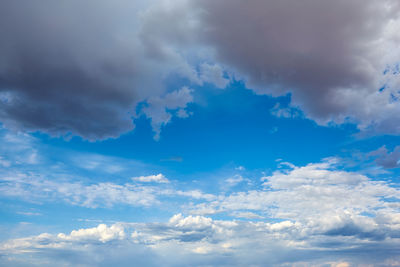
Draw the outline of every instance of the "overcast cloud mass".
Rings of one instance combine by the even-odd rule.
[[[187,78],[187,85],[210,82],[223,89],[227,84],[219,67],[208,67],[202,63],[221,64],[239,79],[244,79],[249,88],[260,94],[282,95],[291,93],[293,106],[300,107],[308,117],[321,124],[351,122],[356,123],[360,130],[375,133],[399,134],[397,125],[399,110],[397,89],[399,85],[398,54],[399,4],[396,0],[374,1],[353,0],[349,1],[253,1],[249,3],[242,1],[164,1],[146,3],[119,0],[113,3],[106,1],[72,1],[18,2],[5,0],[1,4],[1,29],[2,41],[0,49],[1,62],[1,120],[7,128],[46,132],[52,135],[78,135],[91,140],[115,137],[134,128],[135,105],[149,97],[162,97],[167,89],[163,83],[170,74]]]

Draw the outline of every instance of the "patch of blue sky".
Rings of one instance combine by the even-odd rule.
[[[61,138],[51,138],[42,134],[34,134],[44,143],[56,147],[119,157],[129,159],[139,159],[147,163],[167,167],[171,165],[176,172],[186,175],[195,172],[213,171],[227,164],[232,163],[245,166],[252,169],[261,168],[273,168],[277,157],[298,164],[305,164],[340,152],[341,145],[352,140],[351,134],[355,131],[354,126],[348,125],[333,127],[318,126],[312,121],[302,118],[278,118],[272,115],[270,111],[278,102],[286,105],[290,100],[289,96],[277,98],[266,96],[255,95],[252,91],[246,89],[242,82],[234,82],[225,90],[216,90],[207,87],[196,88],[195,102],[189,105],[189,111],[194,114],[189,118],[173,118],[172,122],[163,127],[160,140],[156,142],[152,137],[152,132],[148,119],[142,116],[135,120],[136,128],[130,133],[124,135],[117,139],[111,139],[101,142],[88,142],[76,137],[66,141]],[[163,159],[179,157],[182,161],[167,161]]]

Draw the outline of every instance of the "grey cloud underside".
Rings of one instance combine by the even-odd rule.
[[[137,36],[138,26],[137,15],[140,2],[120,1],[115,2],[101,1],[87,1],[83,3],[79,1],[46,1],[39,3],[28,1],[17,2],[5,0],[0,3],[0,32],[2,41],[0,45],[0,119],[7,127],[33,131],[38,130],[55,135],[79,135],[92,140],[118,136],[122,133],[133,129],[132,112],[137,102],[162,91],[161,78],[154,80],[154,75],[163,77],[166,70],[153,60],[147,58]]]
[[[388,169],[396,168],[400,167],[400,146],[396,146],[391,152],[384,146],[382,147],[369,153],[368,155],[369,157],[373,157],[378,165]]]
[[[349,119],[358,123],[361,130],[368,130],[373,127],[375,132],[382,132],[398,134],[400,130],[397,126],[399,118],[399,103],[390,103],[392,98],[389,92],[378,95],[382,73],[387,64],[395,64],[399,62],[398,43],[398,31],[399,5],[398,1],[363,1],[359,0],[319,1],[310,0],[302,1],[285,0],[281,1],[264,0],[248,1],[216,1],[206,0],[204,1],[192,1],[196,7],[201,9],[202,38],[216,50],[216,58],[248,81],[248,87],[259,93],[279,95],[291,92],[292,96],[292,105],[301,107],[307,116],[322,124],[332,121],[341,123]],[[398,76],[392,79],[391,93],[398,95]]]
[[[246,86],[257,93],[277,95],[292,93],[292,106],[298,107],[310,118],[324,125],[330,122],[341,123],[348,121],[356,123],[363,132],[399,134],[400,107],[399,102],[400,73],[396,69],[400,60],[399,42],[400,6],[397,0],[369,1],[356,0],[320,1],[310,0],[256,1],[220,0],[154,1],[150,2],[118,0],[112,3],[107,1],[44,1],[40,2],[3,0],[0,4],[0,121],[9,128],[33,131],[38,130],[55,135],[78,135],[91,140],[115,137],[134,128],[132,114],[138,102],[151,98],[162,98],[168,93],[162,81],[171,74],[178,74],[194,84],[212,83],[222,88],[230,82],[223,76],[225,70],[246,82]]]

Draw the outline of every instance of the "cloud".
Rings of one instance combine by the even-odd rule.
[[[151,119],[151,123],[154,133],[155,131],[154,139],[159,140],[162,127],[169,123],[174,113],[177,117],[184,118],[189,116],[186,109],[189,103],[193,102],[193,98],[192,94],[193,90],[186,87],[180,89],[167,94],[163,97],[150,97],[147,101],[147,105],[141,110],[147,117]]]
[[[381,2],[356,0],[348,1],[343,0],[326,2],[310,0],[300,2],[288,0],[278,2],[257,0],[250,3],[238,0],[230,1],[199,1],[193,0],[191,9],[198,9],[199,39],[215,51],[215,60],[230,69],[236,76],[245,80],[247,87],[259,94],[269,94],[276,96],[291,94],[292,106],[301,108],[307,117],[315,120],[320,124],[352,122],[357,123],[360,130],[365,132],[399,134],[398,124],[400,111],[399,98],[397,91],[400,79],[398,68],[400,54],[397,45],[399,40],[397,32],[400,28],[399,12],[400,8],[398,1],[390,0]]]
[[[74,205],[91,208],[104,207],[111,207],[117,204],[120,205],[126,204],[136,206],[148,206],[158,204],[155,188],[136,185],[134,184],[119,184],[108,182],[86,184],[79,181],[72,181],[68,179],[57,178],[53,179],[47,179],[40,175],[30,174],[26,174],[14,171],[13,173],[3,174],[0,178],[1,186],[0,193],[3,197],[20,198],[26,201],[40,202],[59,201],[65,202]]]
[[[55,235],[46,233],[36,236],[9,240],[0,244],[0,253],[12,260],[24,260],[24,255],[29,254],[29,261],[41,259],[52,262],[61,261],[89,266],[95,262],[98,267],[110,262],[114,262],[123,257],[127,261],[119,266],[130,266],[138,251],[142,252],[143,262],[140,266],[152,266],[161,261],[163,266],[199,266],[203,265],[222,266],[241,266],[245,265],[262,266],[268,265],[281,266],[297,266],[296,263],[305,265],[326,266],[326,264],[350,264],[377,263],[381,266],[396,261],[395,249],[398,244],[398,240],[384,240],[365,243],[357,239],[347,239],[345,243],[339,244],[343,237],[321,236],[317,234],[307,234],[302,237],[296,236],[301,232],[302,224],[285,221],[273,223],[218,220],[202,216],[185,216],[177,213],[166,222],[150,223],[117,223],[110,226],[102,224],[92,228],[74,230],[69,234],[60,233]],[[368,256],[368,248],[371,244],[381,254],[377,257]],[[322,250],[319,242],[323,241],[338,242],[333,249],[326,243]],[[121,254],[122,248],[127,248],[131,255],[127,259],[125,254]],[[91,256],[90,263],[86,257],[81,257],[79,251]]]
[[[118,0],[112,4],[104,0],[97,1],[91,0],[83,4],[79,0],[56,2],[46,0],[36,4],[26,0],[17,5],[14,1],[5,0],[0,3],[0,29],[2,41],[0,47],[0,120],[8,129],[45,132],[53,136],[80,136],[91,141],[117,137],[121,134],[130,131],[134,128],[133,118],[137,104],[148,99],[154,101],[168,92],[164,82],[172,75],[185,79],[187,83],[202,84],[194,64],[190,63],[177,43],[172,41],[175,36],[170,36],[161,29],[164,22],[153,26],[153,14],[159,6],[165,6],[157,1],[134,1]],[[169,122],[165,118],[155,117],[154,124],[159,131],[160,124]],[[167,21],[182,25],[180,15]],[[184,110],[178,110],[178,116],[185,117]],[[220,86],[222,80],[216,80]]]
[[[246,86],[259,94],[269,94],[275,96],[291,94],[291,107],[300,108],[306,116],[321,124],[353,122],[365,134],[400,134],[398,124],[400,111],[398,87],[400,83],[398,38],[400,6],[396,0],[372,1],[365,2],[361,0],[320,2],[309,0],[299,3],[293,0],[273,1],[256,0],[249,3],[238,0],[206,1],[191,0],[171,1],[133,1],[119,0],[112,5],[107,1],[89,1],[82,5],[78,0],[55,2],[49,0],[36,4],[26,1],[20,4],[7,0],[1,2],[0,29],[3,41],[0,46],[0,120],[7,128],[29,131],[41,131],[54,136],[80,136],[91,141],[115,137],[134,128],[135,106],[146,101],[148,105],[143,111],[151,120],[156,140],[162,127],[168,123],[173,115],[183,118],[189,116],[185,106],[193,100],[185,88],[171,92],[165,84],[169,77],[182,77],[186,86],[212,83],[219,88],[225,88],[230,80],[225,75],[246,81]],[[278,108],[278,116],[288,116],[286,111]],[[174,96],[182,100],[178,106],[174,106]]]
[[[340,170],[336,167],[338,163],[336,159],[330,158],[323,162],[308,165],[301,167],[291,166],[287,169],[275,171],[271,176],[262,177],[263,186],[262,190],[254,190],[234,192],[226,195],[221,194],[212,201],[188,206],[193,214],[207,214],[226,213],[232,216],[241,215],[250,212],[256,216],[268,218],[275,220],[284,220],[296,224],[298,237],[311,234],[320,234],[330,236],[355,236],[361,239],[380,240],[387,238],[397,238],[399,234],[399,193],[398,189],[383,181],[375,181],[364,175]]]
[[[86,179],[72,178],[65,174],[60,177],[41,174],[34,174],[30,172],[24,173],[20,171],[12,170],[0,174],[0,195],[5,198],[15,198],[30,202],[38,203],[59,202],[71,205],[89,208],[97,208],[102,207],[111,208],[115,206],[126,205],[134,207],[147,207],[159,205],[164,201],[172,201],[178,198],[197,200],[211,200],[216,197],[211,194],[206,194],[199,190],[180,190],[169,184],[169,180],[161,174],[156,175],[133,177],[134,183],[96,182],[81,182]]]
[[[79,5],[78,1],[64,1],[57,3],[47,1],[37,4],[26,1],[18,5],[12,1],[1,1],[1,29],[3,42],[0,48],[0,56],[2,63],[0,69],[0,92],[3,97],[0,113],[0,120],[9,128],[34,131],[38,130],[55,135],[79,135],[91,140],[117,136],[134,128],[128,112],[140,98],[137,86],[138,81],[146,82],[149,78],[146,71],[150,66],[141,55],[140,44],[130,36],[134,36],[134,28],[130,29],[132,24],[126,20],[129,16],[134,16],[137,10],[126,1],[119,1],[112,6],[106,1],[89,1],[84,5]],[[126,4],[125,9],[121,8]]]
[[[183,158],[179,156],[172,156],[172,157],[160,159],[160,161],[165,162],[182,162],[183,160]]]
[[[249,182],[249,179],[245,178],[240,175],[236,174],[238,175],[234,175],[234,176],[229,178],[224,181],[225,185],[228,187],[233,187],[245,181]]]
[[[369,153],[368,154],[367,156],[375,158],[375,161],[378,165],[388,169],[396,168],[400,167],[400,146],[396,146],[391,152],[384,146],[376,150]]]
[[[270,110],[271,114],[279,118],[296,118],[301,116],[301,113],[296,109],[292,107],[288,107],[282,108],[280,103],[278,103]]]
[[[145,176],[133,177],[132,180],[142,182],[146,182],[165,183],[169,183],[169,181],[164,175],[160,173],[161,174]]]
[[[224,77],[223,69],[218,65],[214,64],[215,65],[206,64],[208,63],[203,63],[200,67],[200,79],[204,82],[208,82],[215,85],[217,87],[221,89],[224,89],[230,82],[230,80]]]
[[[83,241],[92,240],[99,241],[103,243],[118,239],[125,239],[125,232],[123,226],[116,224],[109,227],[104,224],[99,224],[97,227],[85,229],[73,230],[70,235],[66,235],[61,233],[56,236],[61,240],[74,241]]]

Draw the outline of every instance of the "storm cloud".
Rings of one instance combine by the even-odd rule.
[[[45,132],[55,136],[79,135],[86,139],[93,140],[115,137],[134,128],[135,107],[139,102],[151,99],[165,98],[171,91],[166,89],[166,79],[171,75],[177,75],[189,81],[179,86],[201,85],[210,82],[223,89],[230,81],[223,77],[226,72],[237,79],[244,79],[247,87],[257,93],[275,96],[291,94],[291,106],[301,109],[307,117],[322,125],[350,122],[356,124],[362,133],[384,134],[399,134],[400,106],[399,36],[400,22],[399,16],[400,4],[395,0],[373,1],[352,0],[324,1],[305,0],[261,1],[220,0],[142,1],[58,1],[45,0],[40,2],[3,0],[0,4],[0,120],[7,128]],[[157,136],[160,129],[153,127]],[[160,126],[169,121],[161,121]]]
[[[91,140],[115,137],[134,128],[132,119],[137,102],[145,100],[149,96],[162,95],[166,89],[161,83],[176,66],[183,65],[177,55],[161,58],[156,58],[147,52],[142,41],[148,37],[141,27],[141,20],[146,19],[139,14],[145,5],[139,1],[127,1],[123,0],[113,1],[43,1],[39,2],[25,1],[6,1],[0,3],[0,33],[1,37],[0,52],[0,119],[6,127],[19,130],[42,131],[56,136],[78,135]]]
[[[399,85],[398,64],[400,60],[398,50],[399,34],[399,13],[400,9],[398,1],[363,1],[359,0],[319,1],[310,0],[298,1],[285,0],[281,1],[264,0],[246,1],[235,0],[231,1],[206,1],[192,1],[194,6],[201,9],[202,38],[215,49],[216,59],[232,69],[240,77],[245,78],[248,87],[260,94],[282,95],[288,93],[292,94],[292,106],[298,106],[311,118],[322,124],[330,122],[341,123],[349,121],[358,123],[360,129],[396,134],[400,133],[398,126],[400,106],[397,100]]]

